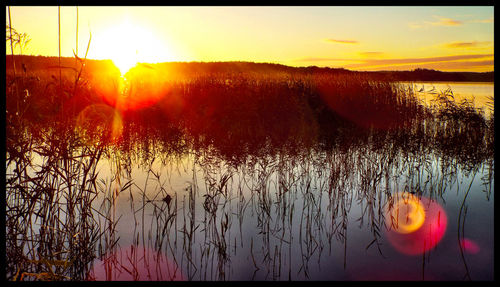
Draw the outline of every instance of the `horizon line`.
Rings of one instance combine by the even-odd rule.
[[[494,73],[494,70],[486,71],[482,72],[457,70],[458,71],[446,71],[421,67],[417,67],[413,69],[409,70],[389,70],[385,69],[377,70],[355,70],[349,69],[345,67],[321,66],[314,65],[304,66],[293,66],[284,64],[277,62],[257,62],[246,60],[230,60],[212,61],[195,60],[191,61],[177,61],[149,62],[137,62],[137,64],[149,64],[151,65],[169,63],[243,63],[264,64],[268,64],[279,65],[292,68],[315,68],[343,70],[354,72],[411,72],[420,69],[422,70],[435,71],[446,73]],[[40,57],[55,58],[59,58],[59,56],[35,55],[26,55],[14,54],[15,57]],[[110,59],[100,59],[88,58],[85,60],[100,61],[113,61]],[[75,59],[75,56],[62,56],[60,58]],[[12,57],[12,54],[7,54],[6,52],[6,57]]]

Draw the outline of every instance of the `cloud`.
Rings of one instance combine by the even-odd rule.
[[[407,58],[385,59],[366,59],[364,65],[370,65],[374,66],[379,65],[388,65],[411,64],[431,63],[438,62],[446,62],[453,61],[468,60],[485,58],[494,56],[494,54],[471,54],[467,55],[463,55],[445,56],[437,57],[415,58]]]
[[[449,18],[439,18],[439,20],[435,22],[429,22],[425,21],[425,23],[426,23],[433,26],[459,26],[463,24],[463,22]]]
[[[384,64],[399,64],[420,63],[437,62],[441,62],[461,60],[466,60],[484,58],[493,57],[495,54],[468,54],[464,55],[444,56],[438,57],[414,58],[405,58],[383,59],[357,59],[335,58],[304,58],[296,59],[295,61],[305,62],[320,61],[339,61],[362,62],[365,64],[379,65]]]
[[[382,70],[412,70],[418,68],[422,68],[439,70],[444,71],[476,71],[481,72],[494,70],[494,60],[485,60],[483,61],[459,61],[441,62],[437,62],[418,64],[392,65],[383,66],[363,67],[357,67],[353,65],[349,66],[350,65],[345,66],[344,68],[355,70],[379,71]]]
[[[415,22],[408,23],[409,27],[413,29],[415,29],[433,26],[458,26],[463,25],[463,22],[461,21],[449,18],[437,16],[433,16],[438,20],[436,21],[425,21],[421,23]]]
[[[344,62],[351,63],[343,65],[343,68],[365,70],[391,70],[398,69],[402,70],[409,69],[413,69],[419,67],[423,67],[435,69],[465,69],[475,67],[489,67],[493,68],[493,60],[487,58],[492,58],[495,54],[470,54],[468,55],[459,55],[435,57],[415,58],[404,58],[382,59],[365,58],[359,59],[333,58],[306,58],[296,59],[297,62]]]
[[[486,46],[488,46],[492,43],[489,41],[473,41],[471,42],[454,42],[443,44],[444,47],[449,48],[472,49],[477,48],[482,48]]]
[[[469,22],[476,23],[494,23],[494,21],[493,16],[492,18],[480,20],[473,20]]]
[[[325,39],[326,42],[336,43],[347,44],[359,44],[359,42],[354,40],[346,40],[330,39]]]

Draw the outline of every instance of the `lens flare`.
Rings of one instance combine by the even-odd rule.
[[[164,72],[153,65],[139,63],[134,67],[128,70],[126,74],[120,77],[116,73],[104,76],[100,79],[95,79],[91,82],[97,95],[107,104],[122,112],[127,111],[133,111],[150,107],[156,104],[170,94],[171,84],[168,83],[167,78]]]
[[[104,142],[115,142],[121,136],[123,129],[123,124],[122,119],[118,111],[112,107],[102,104],[89,105],[81,111],[77,117],[76,122],[76,130],[86,145],[93,145]]]
[[[415,196],[409,193],[399,193],[400,196],[395,203],[393,207],[387,210],[386,223],[394,228],[394,231],[405,234],[413,232],[417,230],[421,227],[425,220],[425,213],[424,208],[420,200]]]
[[[178,264],[168,259],[164,253],[142,246],[131,245],[130,247],[119,249],[114,252],[110,253],[100,260],[96,259],[91,270],[88,275],[88,280],[103,281],[184,281],[185,279]]]
[[[386,208],[386,223],[389,228],[386,234],[389,241],[395,249],[404,254],[409,255],[419,255],[434,248],[440,242],[444,235],[447,227],[447,217],[445,211],[436,201],[423,197],[419,199],[414,195],[407,193],[397,193],[395,204]]]
[[[479,245],[477,243],[470,239],[466,238],[460,240],[460,245],[463,250],[467,253],[471,254],[475,254],[479,253],[480,249]]]

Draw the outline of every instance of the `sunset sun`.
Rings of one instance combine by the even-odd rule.
[[[122,75],[126,74],[128,70],[140,62],[151,63],[167,60],[172,57],[170,56],[168,50],[159,38],[152,30],[142,26],[139,24],[127,19],[117,23],[104,29],[96,38],[95,44],[100,58],[107,59],[111,59],[119,69]]]

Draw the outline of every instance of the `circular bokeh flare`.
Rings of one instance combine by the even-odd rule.
[[[447,217],[445,211],[436,201],[423,197],[420,198],[407,192],[395,194],[394,204],[389,204],[385,211],[385,218],[388,229],[386,234],[389,241],[393,247],[401,253],[408,255],[419,255],[434,248],[440,242],[444,235],[447,227]]]
[[[104,142],[114,142],[119,139],[123,131],[123,122],[120,114],[117,110],[110,106],[102,104],[96,104],[85,107],[76,118],[76,130],[86,145],[93,145]]]

